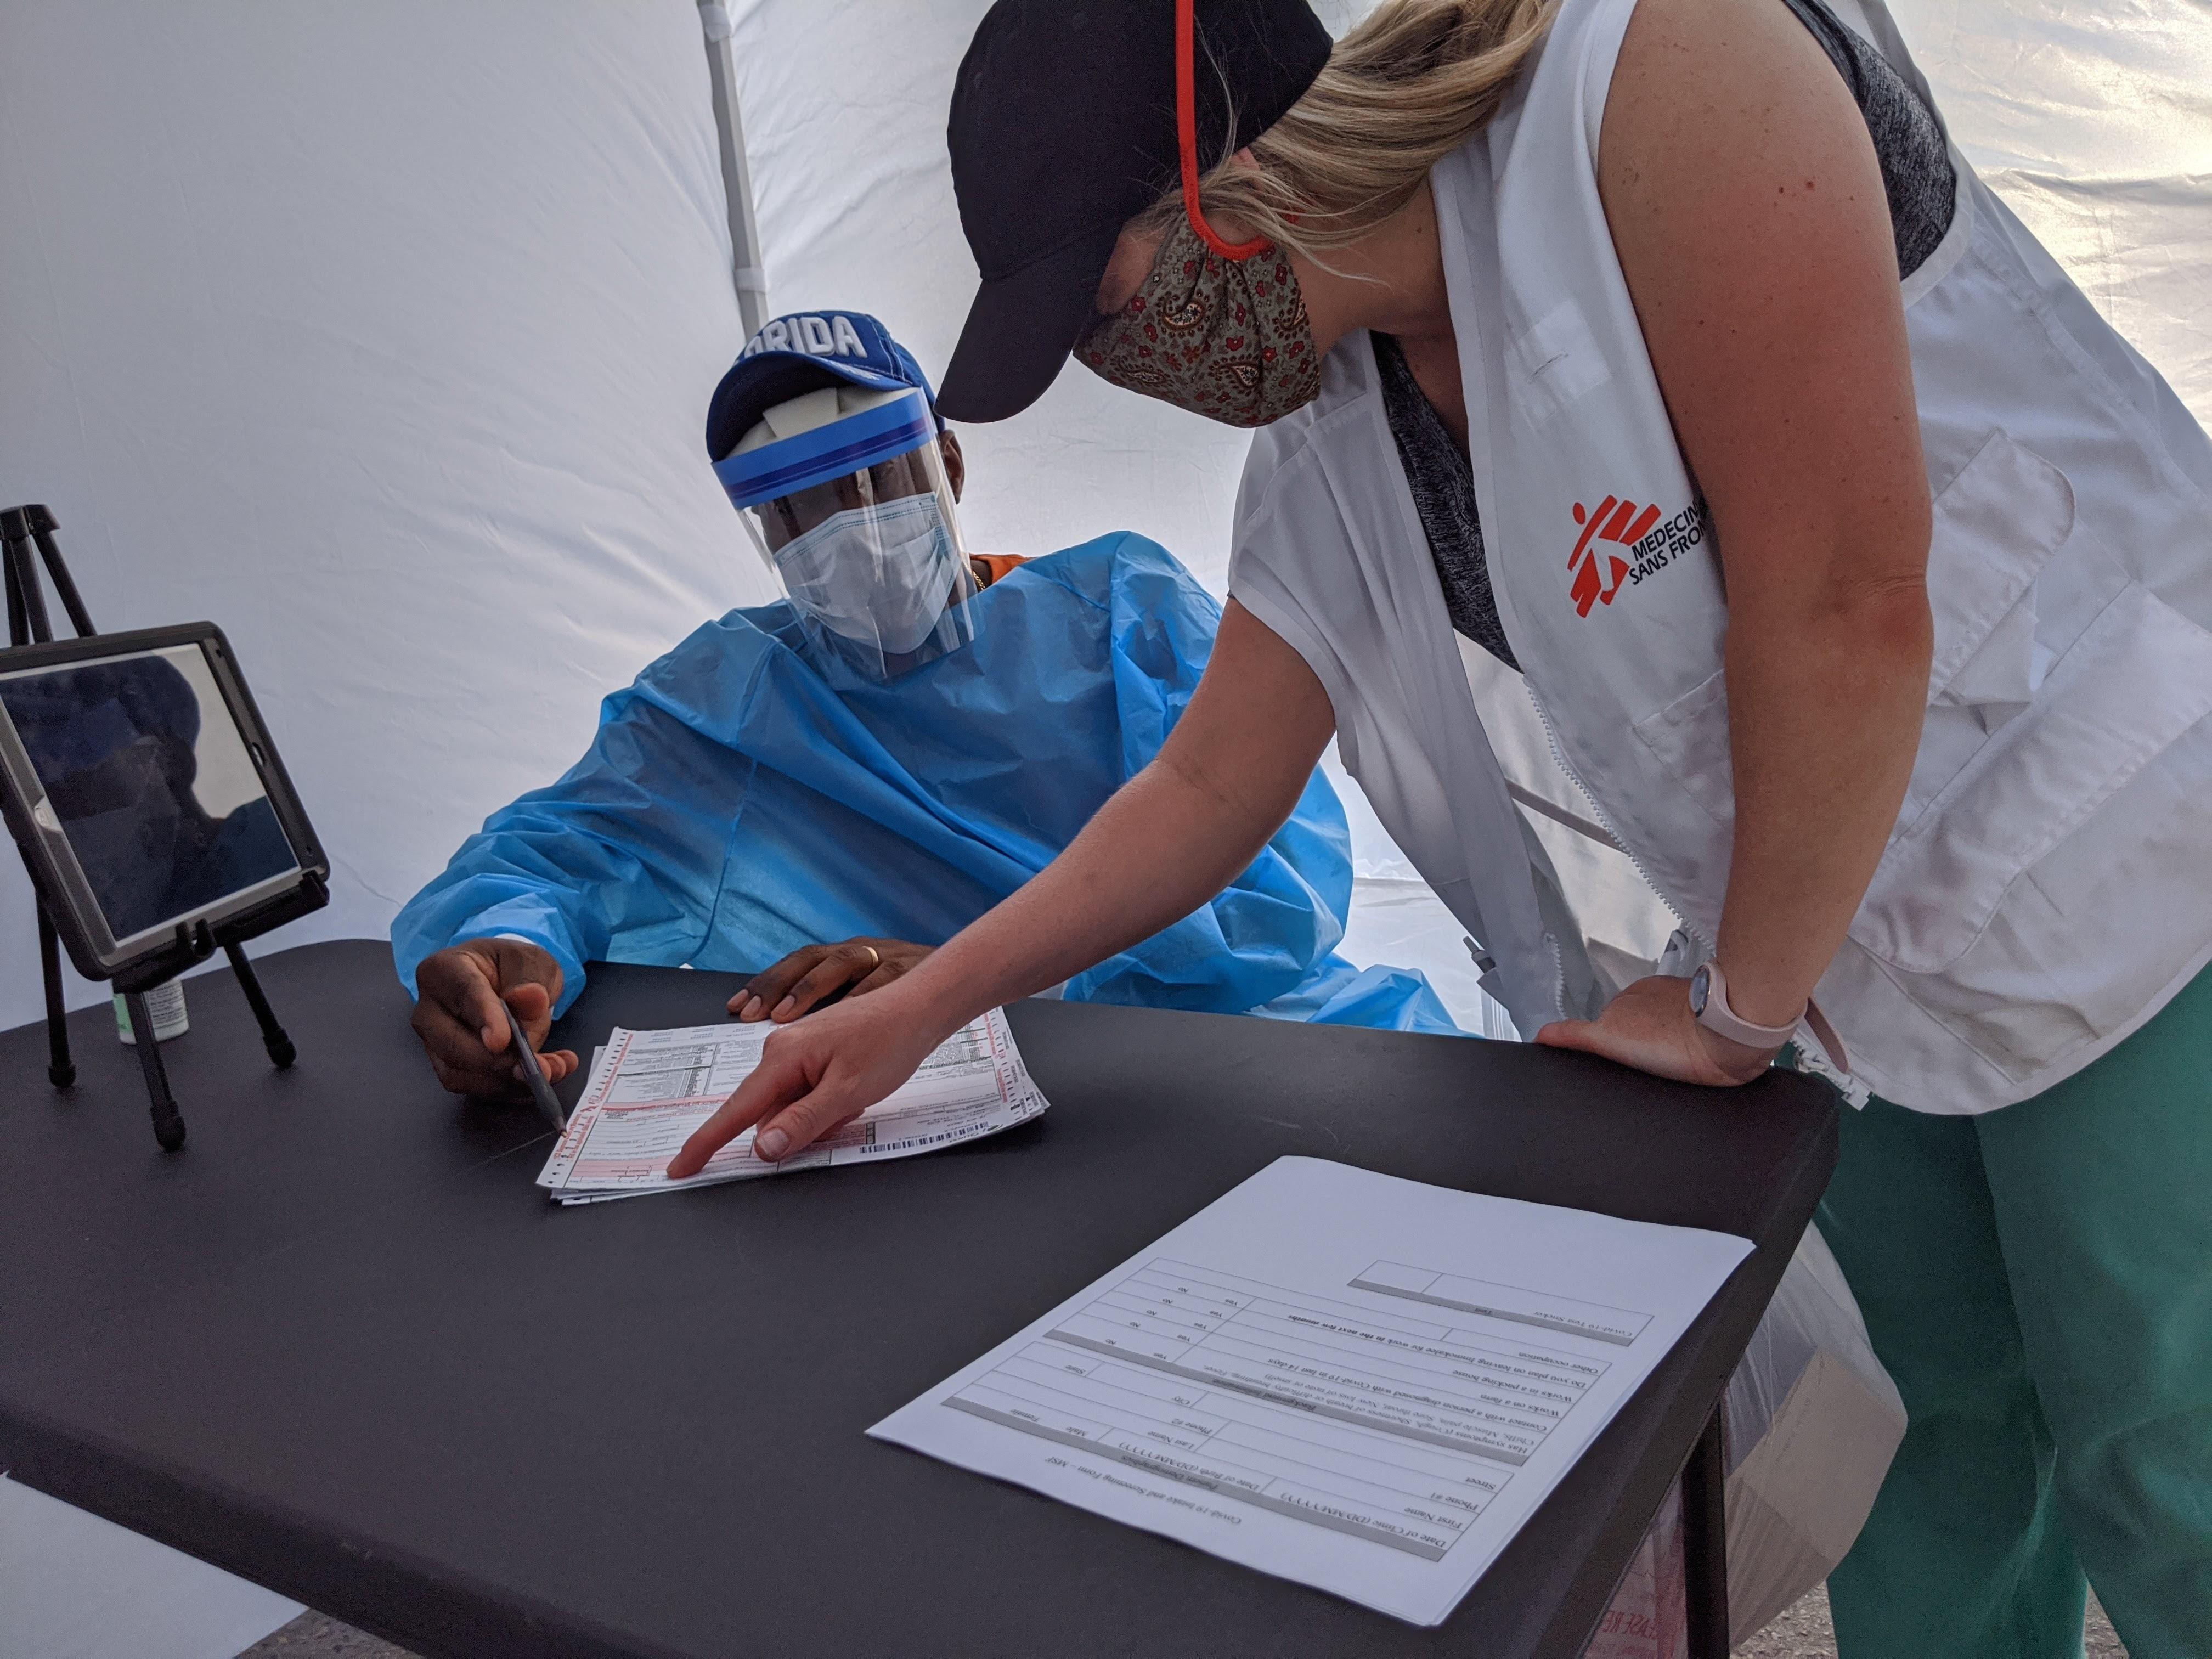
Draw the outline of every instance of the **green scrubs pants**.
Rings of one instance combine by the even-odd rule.
[[[1843,1117],[1841,1161],[1819,1222],[1859,1300],[1875,1347],[1900,1389],[1911,1425],[1863,1534],[1829,1583],[1841,1659],[2079,1659],[2087,1575],[2133,1659],[2204,1659],[2212,1653],[2212,970],[2206,971],[2122,1045],[2074,1077],[2030,1100],[1977,1117],[1928,1116],[1878,1100]]]

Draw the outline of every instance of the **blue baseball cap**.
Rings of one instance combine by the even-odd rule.
[[[913,356],[871,315],[859,312],[824,311],[788,314],[767,322],[747,344],[718,386],[710,402],[705,430],[709,461],[722,462],[770,407],[825,386],[846,383],[871,390],[919,389],[940,430],[933,392]]]

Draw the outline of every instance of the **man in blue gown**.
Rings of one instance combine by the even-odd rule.
[[[793,522],[792,539],[767,553],[795,597],[712,621],[605,702],[595,742],[564,777],[497,811],[394,921],[396,965],[418,1003],[415,1024],[447,1086],[472,1094],[511,1094],[516,1087],[497,1004],[507,1000],[536,1043],[582,988],[587,961],[599,959],[759,971],[730,1005],[741,1018],[793,1019],[839,990],[859,994],[890,981],[1050,862],[1111,793],[1155,756],[1196,688],[1213,641],[1219,608],[1165,550],[1124,532],[1030,561],[946,555],[952,589],[930,588],[934,637],[889,639],[882,584],[845,607],[799,563],[811,526]],[[1358,971],[1336,954],[1352,887],[1346,817],[1328,783],[1316,773],[1287,823],[1210,905],[1066,983],[1073,999],[1442,1032],[1457,1030],[1420,975],[1385,967]],[[708,447],[736,500],[735,471],[867,425],[831,411],[811,434],[733,457],[736,442],[832,386],[887,419],[879,400],[928,390],[918,368],[871,317],[832,312],[780,319],[763,329],[717,392]],[[945,520],[963,477],[958,444],[919,399],[923,448],[855,473],[870,507],[822,504],[841,533],[894,506],[936,489]],[[874,542],[841,541],[840,570],[869,562],[851,547],[889,547],[894,532],[877,525]],[[575,1063],[559,1052],[546,1062],[557,1079]]]

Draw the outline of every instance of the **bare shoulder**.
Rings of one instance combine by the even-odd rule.
[[[1787,247],[1817,222],[1887,229],[1879,168],[1863,122],[1840,75],[1784,0],[1638,0],[1617,59],[1601,135],[1599,184],[1617,241],[1639,241],[1658,223],[1672,228],[1674,241],[1723,234],[1737,256],[1758,263],[1765,243]]]
[[[1601,136],[1598,185],[1615,250],[1679,443],[1713,511],[1735,604],[1745,563],[1812,569],[1806,536],[1869,538],[1924,560],[1926,537],[1912,528],[1926,495],[1895,241],[1881,171],[1865,123],[1841,74],[1784,0],[1638,0],[1611,83]],[[1869,502],[1886,503],[1895,526],[1869,526]]]

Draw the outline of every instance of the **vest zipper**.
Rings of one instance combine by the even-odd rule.
[[[1556,766],[1588,802],[1596,823],[1611,838],[1613,845],[1630,862],[1644,883],[1674,917],[1679,928],[1711,956],[1717,954],[1715,945],[1688,922],[1681,908],[1659,884],[1607,816],[1595,797],[1569,763],[1548,713],[1524,674],[1522,682],[1545,732]],[[1561,963],[1562,995],[1564,992],[1564,967]]]
[[[1606,815],[1597,799],[1567,761],[1549,715],[1524,676],[1522,682],[1543,726],[1556,765],[1588,801],[1596,821],[1651,891],[1675,918],[1680,930],[1703,950],[1707,959],[1717,956],[1716,946],[1689,923],[1679,907],[1658,884]],[[1839,1071],[1823,1051],[1817,1039],[1811,1042],[1792,1039],[1793,1068],[1827,1080],[1854,1109],[1863,1109],[1870,1095],[1870,1086],[1854,1073]],[[1564,1011],[1565,981],[1563,948],[1554,936],[1553,942],[1558,974],[1557,1000]]]

